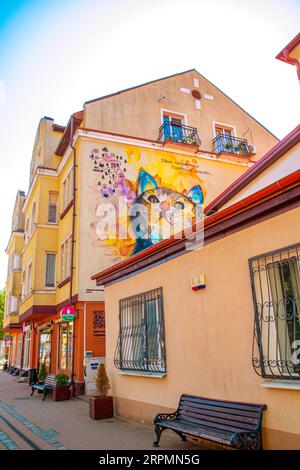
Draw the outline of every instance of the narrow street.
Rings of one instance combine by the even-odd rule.
[[[152,443],[155,437],[154,426],[117,418],[101,421],[91,420],[88,415],[88,403],[80,398],[61,402],[55,402],[48,398],[43,402],[40,395],[30,396],[30,389],[27,383],[18,383],[16,378],[0,371],[0,450],[109,450],[118,449],[122,450],[145,449],[153,450]],[[161,440],[160,449],[185,450],[200,450],[199,445],[189,442],[183,442],[173,433],[166,430]]]

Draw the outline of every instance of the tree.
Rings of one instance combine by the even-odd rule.
[[[0,341],[3,337],[3,322],[4,314],[5,302],[6,292],[5,288],[1,291],[0,292]]]

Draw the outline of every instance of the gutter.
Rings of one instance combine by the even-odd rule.
[[[76,170],[77,166],[76,159],[77,155],[75,146],[73,144],[74,114],[71,117],[70,142],[70,146],[73,151],[73,196],[72,194],[73,200],[72,223],[71,244],[71,249],[70,272],[70,284],[69,299],[71,305],[72,303],[73,282],[74,262],[74,255],[75,233],[75,228],[76,206]],[[73,324],[73,334],[72,357],[71,384],[74,394],[74,371],[75,349],[75,322],[76,316]]]

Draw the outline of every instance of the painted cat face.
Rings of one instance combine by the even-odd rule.
[[[200,185],[193,186],[187,194],[183,194],[169,188],[159,187],[155,179],[148,173],[142,169],[139,174],[137,192],[138,196],[134,203],[141,204],[146,207],[148,215],[148,223],[143,225],[143,232],[147,231],[148,236],[152,243],[156,243],[162,239],[170,237],[181,230],[191,226],[197,214],[197,208],[202,207],[203,203],[203,194]]]

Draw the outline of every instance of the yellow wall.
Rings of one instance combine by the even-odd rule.
[[[150,422],[157,411],[176,408],[180,395],[185,393],[220,399],[262,403],[266,403],[268,408],[264,416],[264,438],[266,448],[300,448],[300,423],[299,419],[300,399],[299,390],[266,389],[261,387],[263,379],[257,376],[252,367],[253,307],[248,258],[299,242],[299,228],[300,207],[247,228],[208,245],[201,249],[184,255],[105,288],[106,318],[107,369],[112,385],[112,393],[116,397],[117,409],[121,415]],[[167,376],[163,378],[154,378],[122,375],[113,365],[113,361],[119,328],[119,300],[158,287],[163,287],[167,364]],[[207,284],[206,289],[194,293],[190,287],[191,278],[205,272]]]

